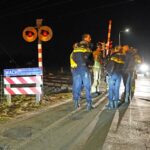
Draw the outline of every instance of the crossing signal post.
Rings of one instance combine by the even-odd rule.
[[[36,27],[32,27],[32,26],[27,27],[24,29],[22,35],[23,33],[23,37],[25,41],[30,42],[34,42],[38,37],[38,65],[42,70],[43,68],[42,53],[42,42],[46,42],[50,40],[51,40],[51,39],[53,35],[51,28],[48,26],[42,26],[43,19],[37,19],[36,22]]]
[[[51,28],[48,26],[42,26],[43,19],[36,19],[36,27],[27,27],[24,29],[22,35],[23,33],[23,37],[26,42],[34,42],[37,38],[38,40],[38,47],[37,45],[38,51],[38,67],[41,68],[42,72],[42,76],[41,76],[43,80],[43,67],[42,52],[42,42],[46,42],[50,40],[51,40],[51,39],[53,35]],[[36,97],[37,101],[40,101],[40,97],[42,96],[38,95]],[[41,85],[36,85],[39,86]]]
[[[43,63],[42,58],[42,42],[40,38],[39,39],[39,34],[38,36],[38,48],[37,46],[38,50],[38,65],[41,69],[42,68],[43,71],[43,65],[42,61]],[[39,33],[39,30],[42,25],[42,23],[43,19],[37,19],[36,21],[38,32]]]

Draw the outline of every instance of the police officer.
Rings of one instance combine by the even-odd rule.
[[[108,85],[109,83],[108,88],[109,86],[108,91],[108,96],[109,102],[108,107],[109,109],[118,108],[119,96],[119,92],[121,80],[122,74],[122,68],[124,63],[123,58],[123,56],[121,52],[121,49],[116,49],[114,53],[108,58],[108,61],[106,65],[106,70],[108,74],[109,78]]]
[[[137,50],[133,48],[128,46],[129,45],[124,45],[123,48],[123,52],[125,56],[125,62],[123,68],[122,77],[123,75],[123,81],[125,88],[124,95],[125,101],[126,103],[130,102],[131,98],[132,100],[133,93],[132,86],[132,82],[134,85],[135,80],[134,75],[135,77],[135,68],[136,64],[141,63],[141,60],[137,53]]]
[[[87,109],[88,111],[92,109],[92,98],[90,93],[91,89],[91,75],[88,66],[93,64],[92,56],[92,52],[89,47],[89,43],[88,41],[91,41],[91,38],[89,34],[88,33],[86,37],[84,34],[84,41],[83,39],[73,51],[70,56],[70,61],[72,74],[73,80],[73,97],[75,109],[77,109],[79,107],[79,103],[82,87],[83,86],[85,88],[86,94]],[[85,39],[88,39],[87,42]]]

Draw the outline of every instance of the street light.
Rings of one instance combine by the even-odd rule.
[[[129,28],[124,29],[126,30],[119,31],[119,46],[121,46],[121,41],[120,36],[122,31],[123,32],[128,33],[129,32]]]

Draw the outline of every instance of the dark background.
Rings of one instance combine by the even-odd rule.
[[[72,50],[73,43],[81,41],[81,35],[84,33],[90,33],[92,37],[92,42],[95,44],[100,41],[107,41],[107,37],[108,25],[109,19],[112,19],[112,28],[111,39],[113,42],[113,46],[118,45],[119,31],[123,31],[126,27],[130,28],[130,33],[121,33],[121,44],[127,44],[134,47],[138,49],[139,53],[141,54],[145,61],[150,63],[149,59],[150,53],[150,2],[147,0],[110,0],[112,1],[106,0],[91,1],[89,2],[85,1],[71,0],[40,0],[42,1],[32,0],[29,1],[25,0],[15,0],[11,1],[7,0],[1,0],[0,5],[0,69],[6,68],[27,67],[33,67],[38,66],[37,59],[37,40],[31,43],[27,43],[22,37],[22,32],[25,27],[30,26],[36,26],[36,19],[43,18],[43,24],[51,27],[53,31],[53,36],[50,42],[43,42],[43,66],[48,69],[55,68],[60,68],[61,66],[69,68],[69,56]]]

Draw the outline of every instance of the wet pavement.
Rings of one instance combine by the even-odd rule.
[[[136,81],[136,86],[135,95],[133,99],[129,105],[125,104],[122,105],[116,112],[113,118],[113,120],[109,131],[103,147],[104,150],[127,150],[125,149],[132,150],[150,150],[150,79],[142,78],[141,78]]]
[[[15,123],[11,124],[1,127],[0,134],[0,149],[5,150],[59,150],[150,150],[150,84],[150,79],[141,78],[136,81],[137,83],[135,94],[130,104],[123,103],[118,109],[110,110],[106,109],[105,106],[107,102],[107,98],[105,94],[102,97],[102,95],[94,101],[95,109],[92,109],[90,112],[86,111],[86,105],[85,100],[82,101],[80,110],[74,111],[73,105],[72,101],[56,107],[50,109],[46,111],[26,119],[18,121]]]

